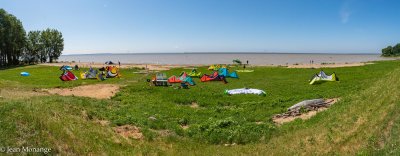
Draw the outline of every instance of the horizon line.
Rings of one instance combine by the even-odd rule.
[[[122,55],[133,54],[131,55],[140,54],[323,54],[342,55],[340,54],[347,55],[366,55],[381,54],[376,52],[356,53],[342,53],[322,52],[136,52],[116,53],[110,53],[104,52],[106,53],[92,53],[72,54],[61,54],[65,56],[66,55]]]

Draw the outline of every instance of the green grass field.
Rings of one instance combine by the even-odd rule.
[[[28,66],[5,69],[0,71],[0,142],[0,146],[18,147],[22,146],[51,147],[53,153],[78,155],[87,154],[110,154],[123,155],[135,153],[139,154],[200,155],[235,155],[240,154],[257,155],[294,155],[301,154],[354,155],[399,154],[400,112],[399,106],[400,86],[400,61],[380,61],[370,65],[355,67],[331,68],[323,69],[328,74],[335,72],[340,79],[340,82],[329,82],[316,85],[308,85],[309,79],[320,69],[291,69],[283,67],[257,67],[253,73],[239,73],[239,79],[227,79],[229,83],[215,82],[201,83],[198,78],[193,78],[198,85],[185,89],[176,89],[178,86],[166,87],[151,87],[145,80],[151,76],[132,73],[138,69],[122,69],[122,79],[110,79],[100,82],[96,80],[79,80],[72,82],[63,82],[58,79],[60,72],[57,67],[39,66]],[[314,98],[342,98],[339,102],[326,111],[319,113],[314,117],[305,121],[299,119],[277,127],[270,118],[275,114],[284,112],[290,106],[300,101]],[[45,88],[64,88],[97,83],[110,83],[123,85],[119,93],[110,100],[100,100],[82,97],[47,95],[29,95],[34,90]],[[113,126],[132,125],[139,127],[144,136],[144,140],[126,139],[114,132]],[[224,90],[245,87],[266,90],[267,96],[247,95],[225,95]],[[166,72],[168,76],[177,75],[185,69],[174,69]],[[31,73],[30,77],[18,76],[23,70]],[[111,122],[107,125],[98,124],[99,120]],[[200,67],[200,72],[209,74],[205,67]],[[187,125],[189,129],[182,129],[181,124]]]

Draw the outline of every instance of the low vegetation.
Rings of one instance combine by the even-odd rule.
[[[275,155],[310,154],[385,154],[399,153],[398,144],[400,116],[398,90],[400,83],[399,61],[383,61],[357,67],[329,68],[323,69],[328,74],[335,72],[340,79],[340,82],[329,82],[310,86],[307,81],[320,69],[299,69],[279,67],[255,67],[253,73],[239,73],[239,79],[228,79],[228,85],[221,82],[201,82],[195,78],[196,86],[189,86],[190,89],[177,89],[179,86],[163,87],[150,86],[146,79],[152,77],[133,73],[137,69],[122,69],[122,79],[109,79],[105,81],[89,80],[81,80],[70,82],[63,82],[58,79],[60,72],[57,67],[39,66],[28,66],[5,69],[0,72],[0,146],[32,146],[53,148],[52,153],[69,154],[114,154],[123,155],[135,153],[139,154],[165,154],[184,155],[189,152],[200,155],[216,154],[220,155],[245,154]],[[100,83],[114,83],[123,85],[119,93],[111,99],[102,100],[83,97],[50,95],[41,92],[37,95],[22,97],[16,92],[34,92],[43,88],[65,88]],[[276,114],[285,112],[288,107],[303,100],[318,98],[339,98],[340,101],[328,109],[305,121],[300,119],[278,126],[272,122],[271,117]],[[268,96],[246,95],[225,95],[224,90],[245,87],[266,90]],[[130,127],[135,131],[121,136],[120,127]],[[188,69],[174,69],[166,72],[169,76],[176,75]],[[18,76],[23,70],[31,73],[30,77]],[[202,66],[198,70],[204,73],[210,73]],[[138,137],[129,137],[133,133]],[[14,90],[15,94],[9,93]]]

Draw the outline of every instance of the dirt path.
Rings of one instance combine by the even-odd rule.
[[[93,85],[88,85],[80,86],[73,88],[58,88],[45,90],[51,94],[55,94],[63,96],[78,96],[94,98],[99,99],[109,99],[113,96],[119,91],[120,87],[119,85],[111,84],[97,84]]]

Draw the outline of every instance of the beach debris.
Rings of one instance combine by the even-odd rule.
[[[230,144],[225,144],[223,145],[227,147],[230,146],[235,146],[236,144],[237,143],[234,143]]]
[[[292,111],[301,109],[301,107],[316,106],[322,105],[325,104],[325,100],[323,99],[313,99],[311,100],[305,100],[298,103],[288,108],[288,111]]]
[[[272,120],[276,123],[281,124],[283,123],[292,121],[298,118],[304,119],[308,119],[315,115],[316,115],[317,112],[326,110],[328,108],[339,100],[338,98],[335,98],[331,99],[325,99],[327,100],[321,99],[315,99],[302,101],[288,108],[288,111],[284,113],[275,115]]]

